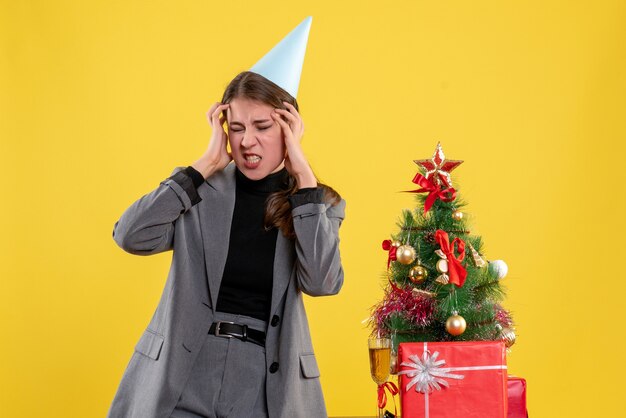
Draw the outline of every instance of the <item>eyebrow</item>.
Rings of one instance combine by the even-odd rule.
[[[254,120],[253,123],[261,123],[271,121],[268,119],[257,119],[259,120]],[[242,123],[238,121],[231,121],[230,124],[238,124],[243,126],[243,123]]]

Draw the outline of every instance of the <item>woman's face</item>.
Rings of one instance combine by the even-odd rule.
[[[252,180],[258,180],[280,170],[284,167],[285,148],[281,126],[272,119],[271,113],[275,108],[262,102],[243,97],[239,97],[232,100],[227,112],[228,134],[233,160],[241,172],[248,178]]]

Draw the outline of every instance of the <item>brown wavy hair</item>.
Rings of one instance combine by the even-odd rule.
[[[225,89],[221,102],[225,104],[231,102],[234,98],[243,97],[262,102],[276,108],[288,110],[282,102],[285,101],[291,104],[300,112],[297,100],[286,91],[265,77],[250,71],[245,71],[238,74]],[[265,204],[264,226],[266,230],[276,227],[289,239],[295,239],[295,234],[291,212],[291,205],[287,197],[294,194],[299,190],[295,177],[289,174],[288,183],[286,189],[272,193],[268,197]],[[318,187],[322,187],[324,191],[324,201],[334,206],[341,202],[341,197],[333,188],[318,181]]]

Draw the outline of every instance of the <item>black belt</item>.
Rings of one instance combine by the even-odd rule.
[[[234,337],[243,341],[251,342],[263,347],[265,346],[265,332],[249,328],[247,325],[241,325],[225,321],[219,321],[213,323],[210,328],[209,333],[221,337],[230,338]]]

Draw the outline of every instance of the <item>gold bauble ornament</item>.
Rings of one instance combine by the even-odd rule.
[[[457,313],[459,312],[454,311],[452,316],[449,317],[446,322],[446,329],[448,333],[454,336],[458,336],[464,333],[466,329],[467,324],[464,318]]]
[[[510,328],[506,327],[502,329],[501,333],[502,337],[502,341],[504,341],[507,348],[508,348],[515,344],[516,338],[516,336],[514,330]]]
[[[447,273],[448,271],[448,264],[447,260],[443,259],[439,259],[436,264],[436,268],[439,273]]]
[[[408,265],[414,262],[416,258],[416,251],[412,246],[408,245],[403,245],[397,248],[396,255],[397,261],[403,264]]]
[[[390,374],[395,375],[398,373],[398,368],[397,353],[392,350],[391,352],[390,359]]]
[[[463,216],[463,212],[459,211],[460,210],[456,210],[452,212],[452,217],[455,221],[459,221],[462,220]]]
[[[412,267],[409,272],[409,277],[412,282],[417,284],[422,282],[426,279],[428,275],[428,271],[421,265],[417,265],[417,266]]]

